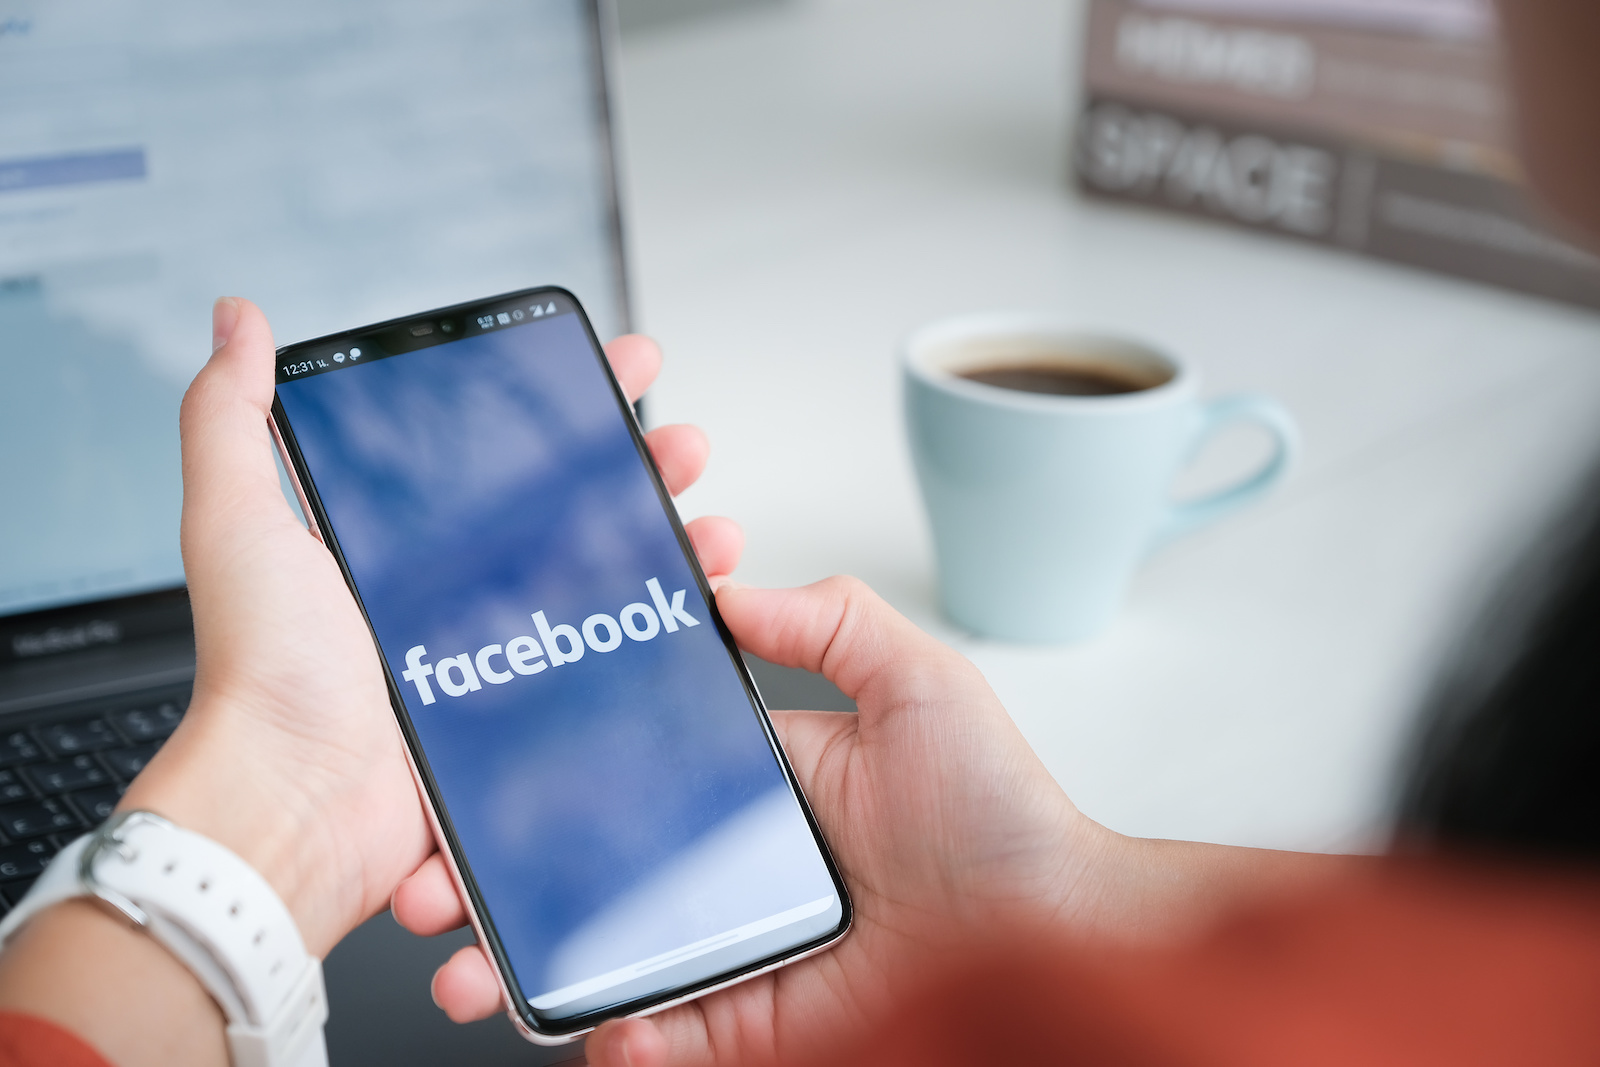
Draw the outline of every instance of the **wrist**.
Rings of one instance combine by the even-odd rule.
[[[1057,838],[1061,848],[1056,917],[1062,927],[1079,936],[1116,936],[1126,922],[1120,902],[1131,856],[1130,847],[1137,840],[1124,837],[1085,815],[1072,805],[1064,833]]]
[[[157,813],[184,829],[204,835],[239,855],[266,879],[294,917],[308,951],[320,959],[361,919],[347,887],[360,885],[359,873],[342,870],[340,850],[316,801],[299,781],[275,768],[283,763],[271,749],[283,743],[281,737],[253,736],[250,719],[197,699],[174,735],[129,788],[118,809],[143,809]]]
[[[1223,914],[1276,894],[1300,890],[1364,861],[1360,857],[1327,856],[1204,843],[1125,836],[1093,824],[1099,835],[1085,853],[1086,874],[1077,885],[1071,913],[1081,929],[1125,941],[1168,940],[1201,931]]]

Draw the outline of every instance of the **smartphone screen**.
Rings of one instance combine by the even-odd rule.
[[[628,407],[575,297],[542,288],[287,347],[279,352],[275,423],[307,504],[363,608],[386,666],[401,726],[476,916],[520,1017],[539,1035],[562,1035],[717,984],[824,945],[848,927],[849,900],[713,601]]]

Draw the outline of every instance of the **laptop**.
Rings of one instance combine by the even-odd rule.
[[[627,332],[628,307],[606,84],[607,17],[598,0],[287,0],[270,4],[185,0],[133,5],[111,0],[22,0],[0,13],[0,531],[0,914],[12,907],[58,848],[107,817],[125,786],[183,719],[194,671],[193,641],[177,535],[181,500],[177,413],[184,387],[209,354],[210,302],[220,294],[249,296],[265,309],[280,343],[536,284],[561,284],[579,295],[602,335]],[[456,1028],[430,1003],[430,972],[471,935],[417,940],[383,914],[359,930],[327,960],[332,1063],[549,1063],[581,1056],[581,1046],[542,1050],[519,1040],[503,1018]]]

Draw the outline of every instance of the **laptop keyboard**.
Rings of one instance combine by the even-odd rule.
[[[188,687],[149,694],[74,714],[52,714],[33,725],[11,724],[0,738],[0,916],[14,907],[58,850],[108,818],[129,782],[142,769],[181,720],[188,703]]]

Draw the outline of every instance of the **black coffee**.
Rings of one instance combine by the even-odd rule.
[[[1005,389],[1033,393],[1068,396],[1108,396],[1142,391],[1160,383],[1151,376],[1134,370],[1099,364],[1047,364],[1034,363],[994,366],[961,372],[959,376],[968,380]]]

